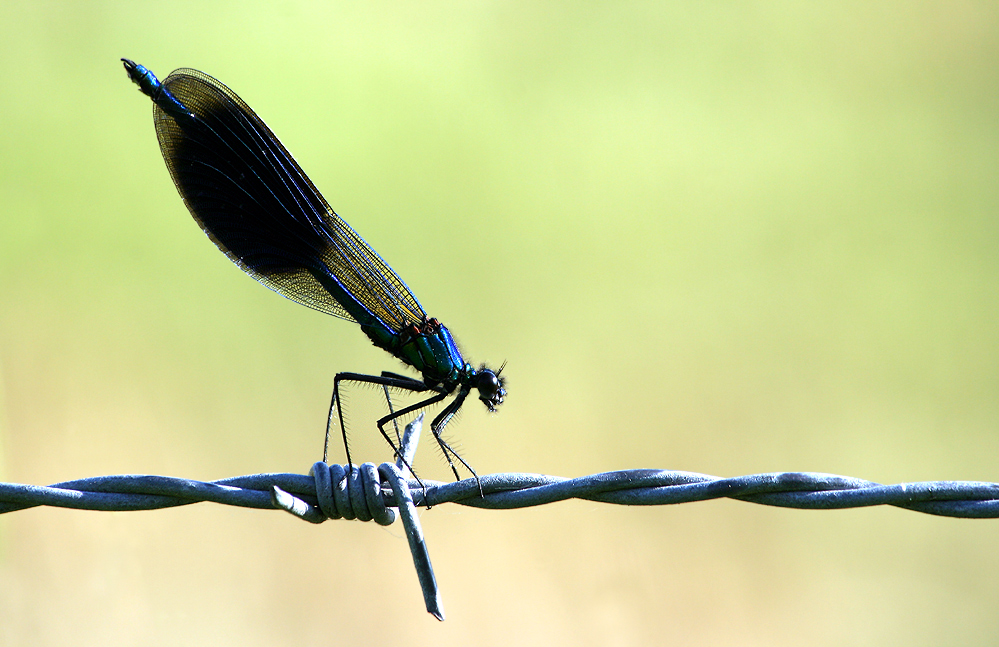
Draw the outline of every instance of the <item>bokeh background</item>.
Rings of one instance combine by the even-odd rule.
[[[575,476],[613,469],[657,467],[729,476],[771,471],[822,471],[886,482],[953,479],[999,481],[999,11],[994,3],[438,3],[172,2],[5,2],[0,15],[0,481],[42,484],[102,474],[153,473],[207,480],[257,472],[304,472],[318,458],[333,375],[342,370],[376,373],[401,368],[351,325],[284,300],[249,279],[211,245],[184,209],[160,158],[148,101],[128,80],[117,59],[127,55],[163,76],[176,67],[197,67],[229,84],[267,121],[333,205],[405,278],[430,314],[447,323],[473,362],[508,362],[509,398],[497,416],[470,402],[450,433],[480,474],[519,471]],[[157,512],[111,513],[34,509],[0,517],[0,645],[520,644],[993,645],[999,642],[997,522],[942,519],[889,508],[828,512],[783,510],[727,501],[658,508],[622,508],[576,501],[516,512],[442,506],[421,514],[449,619],[440,624],[425,613],[402,529],[339,521],[313,527],[281,513],[200,505]],[[377,412],[378,392],[359,390],[350,399],[356,457],[377,462],[389,457],[365,407]],[[440,457],[426,443],[416,466],[430,478],[448,478]]]

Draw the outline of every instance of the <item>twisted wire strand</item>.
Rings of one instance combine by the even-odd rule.
[[[851,477],[805,472],[770,473],[724,478],[689,472],[636,468],[573,478],[521,473],[500,473],[480,477],[484,498],[472,478],[448,484],[424,479],[426,494],[415,479],[406,480],[416,505],[432,506],[447,503],[490,509],[509,509],[536,506],[575,498],[622,505],[665,505],[728,498],[765,505],[804,509],[838,509],[886,505],[934,515],[969,518],[999,518],[999,483],[967,481],[935,481],[884,485]],[[368,508],[340,502],[331,508],[315,474],[323,471],[313,468],[311,476],[283,473],[268,473],[233,477],[209,482],[163,476],[121,475],[92,477],[43,486],[0,482],[0,514],[42,505],[77,509],[125,511],[157,509],[206,502],[258,509],[280,508],[272,500],[272,485],[323,512],[324,518],[369,519],[380,518],[379,506],[394,507],[394,487],[379,480],[373,465],[355,466],[352,478],[363,486],[355,489],[366,497]],[[340,482],[339,494],[346,491],[344,466],[328,466],[330,484]]]

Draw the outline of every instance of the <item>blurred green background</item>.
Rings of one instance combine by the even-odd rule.
[[[0,17],[0,481],[38,484],[104,474],[151,473],[207,480],[266,471],[305,472],[318,457],[334,373],[401,369],[353,326],[284,300],[243,275],[203,236],[177,195],[158,152],[149,102],[128,80],[118,58],[131,57],[163,77],[176,67],[200,68],[235,89],[275,131],[338,212],[406,279],[429,313],[449,325],[473,363],[508,361],[509,399],[495,417],[471,402],[450,432],[480,474],[519,471],[576,476],[612,469],[658,467],[730,476],[769,471],[818,470],[884,482],[955,479],[999,481],[999,10],[995,3],[212,3],[3,2]],[[478,644],[994,645],[999,642],[997,522],[936,518],[889,508],[833,512],[783,510],[726,501],[657,508],[622,508],[576,501],[516,512],[442,506],[421,514],[449,619],[441,625],[425,613],[401,527],[339,522],[313,527],[283,514],[203,505],[142,514],[35,509],[0,517],[0,645],[73,645]],[[357,390],[351,400],[356,458],[378,462],[390,455],[369,422],[378,392]],[[417,467],[432,479],[448,477],[439,456],[425,443]]]

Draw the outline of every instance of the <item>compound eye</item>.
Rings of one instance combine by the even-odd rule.
[[[480,369],[475,378],[476,380],[475,385],[479,392],[479,398],[485,405],[489,411],[495,411],[497,406],[501,404],[506,393],[504,388],[502,379],[492,371],[488,369]]]
[[[491,371],[486,370],[481,372],[477,376],[477,382],[476,386],[480,395],[480,399],[487,400],[492,400],[501,388],[499,378]]]

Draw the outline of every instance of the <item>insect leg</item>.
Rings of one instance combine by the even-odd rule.
[[[470,472],[475,479],[480,492],[480,496],[484,496],[481,483],[474,469],[443,439],[441,434],[445,426],[460,408],[469,393],[468,389],[462,388],[456,397],[433,421],[431,427],[432,432],[451,468],[457,480],[462,480],[451,458],[452,455]]]
[[[426,487],[403,456],[401,452],[392,442],[384,429],[384,425],[391,420],[393,421],[398,418],[432,405],[442,400],[447,397],[448,393],[437,393],[427,399],[404,408],[394,413],[388,415],[378,420],[377,425],[380,432],[393,448],[397,457],[401,459],[403,463],[409,470],[424,489],[424,500],[425,496]],[[420,384],[425,387],[422,382]]]
[[[336,410],[343,438],[347,460],[348,470],[352,467],[343,415],[343,408],[340,404],[340,382],[349,382],[368,383],[388,387],[399,388],[417,392],[425,391],[429,389],[425,384],[412,378],[376,376],[345,372],[335,375],[333,392],[328,417],[323,456],[323,461],[327,462],[329,440],[334,418],[334,410]],[[388,436],[382,432],[397,454],[398,449]]]

